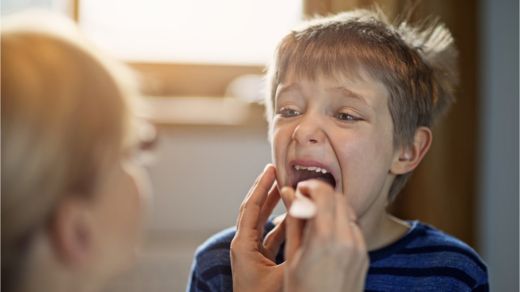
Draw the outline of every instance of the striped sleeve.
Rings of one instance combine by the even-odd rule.
[[[189,292],[205,292],[228,291],[232,291],[232,280],[230,259],[229,250],[231,241],[234,236],[235,232],[234,228],[230,228],[214,235],[198,248],[195,254],[192,265],[191,272],[186,291]]]
[[[416,231],[405,243],[386,254],[381,255],[376,252],[371,254],[371,265],[367,276],[366,289],[373,291],[410,291],[421,287],[421,291],[489,291],[487,268],[476,252],[464,243],[429,226],[423,225],[417,227]]]
[[[396,242],[378,250],[370,252],[370,267],[366,278],[365,291],[489,291],[487,268],[476,252],[464,243],[434,228],[416,221],[412,223],[411,231]],[[232,291],[232,280],[229,250],[231,241],[235,233],[235,229],[227,229],[215,235],[206,241],[196,252],[188,285],[187,291]],[[277,258],[277,263],[283,262],[283,247]],[[266,226],[266,231],[272,228],[272,224]]]

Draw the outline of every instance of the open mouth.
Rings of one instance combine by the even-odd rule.
[[[332,174],[326,169],[320,167],[314,166],[302,166],[297,164],[293,166],[293,172],[294,176],[291,184],[293,188],[296,188],[299,182],[312,179],[316,179],[324,182],[330,184],[335,190],[336,184],[336,180]]]

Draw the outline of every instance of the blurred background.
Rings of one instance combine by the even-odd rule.
[[[112,283],[106,291],[183,291],[188,278],[192,256],[197,246],[213,233],[234,224],[240,202],[256,176],[271,159],[263,107],[259,102],[262,98],[263,72],[277,42],[292,26],[313,15],[324,15],[378,3],[390,18],[397,16],[411,0],[334,0],[163,0],[1,0],[2,16],[29,8],[42,8],[57,11],[74,19],[88,38],[102,50],[127,63],[141,74],[148,109],[146,114],[158,127],[161,137],[155,164],[149,169],[155,193],[145,247],[136,267]],[[519,261],[519,149],[518,0],[472,0],[468,1],[426,0],[420,2],[412,18],[421,19],[429,15],[438,16],[452,31],[460,51],[461,84],[456,103],[442,122],[435,126],[433,148],[391,208],[392,212],[405,219],[419,219],[434,225],[472,245],[488,263],[492,291],[518,291]]]

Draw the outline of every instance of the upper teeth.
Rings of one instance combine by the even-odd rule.
[[[328,172],[328,171],[322,168],[318,167],[311,166],[309,167],[297,165],[296,165],[293,167],[297,170],[301,170],[314,171],[320,173],[318,172],[324,173],[324,174]]]

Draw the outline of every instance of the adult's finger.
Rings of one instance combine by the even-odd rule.
[[[307,180],[299,183],[296,191],[300,192],[304,195],[309,197],[316,205],[316,215],[308,221],[314,228],[317,235],[326,237],[334,235],[335,217],[336,210],[335,206],[336,204],[335,200],[336,200],[334,189],[329,185],[323,182],[316,180]]]
[[[293,217],[289,214],[286,214],[286,232],[285,253],[285,257],[288,262],[292,261],[301,245],[304,225],[304,220]],[[281,191],[281,196],[288,199],[288,200],[295,197],[294,190],[288,187],[284,187]],[[290,206],[287,207],[290,208]]]
[[[274,183],[269,192],[266,200],[262,207],[259,218],[257,226],[257,228],[260,238],[263,234],[263,230],[267,220],[280,200],[280,194],[276,183]]]
[[[285,257],[288,262],[292,262],[298,252],[301,248],[303,243],[303,239],[305,226],[305,220],[293,217],[289,214],[287,214],[286,221],[286,229],[285,248],[285,252],[284,250]]]
[[[236,237],[247,236],[257,236],[257,228],[258,222],[262,208],[266,200],[269,191],[275,179],[275,175],[274,166],[270,165],[267,165],[262,174],[255,182],[246,198],[244,200],[241,205],[237,222],[237,230]]]
[[[286,186],[282,188],[281,189],[285,188],[293,190],[292,192],[287,192],[283,193],[280,189],[280,193],[282,200],[282,201],[287,211],[288,211],[291,205],[295,198],[295,193],[293,188],[288,186]]]
[[[276,225],[266,236],[263,243],[263,250],[265,251],[265,255],[274,262],[279,251],[280,247],[283,242],[285,238],[286,230],[286,219],[284,218],[281,222]]]
[[[347,206],[347,201],[345,198],[344,194],[336,193],[336,213],[335,224],[336,228],[335,232],[337,238],[344,242],[354,241],[355,239],[353,235],[352,227],[352,223],[355,223],[352,219],[353,217],[350,213],[352,209]]]

